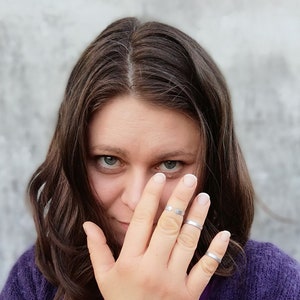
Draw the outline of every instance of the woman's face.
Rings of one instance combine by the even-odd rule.
[[[183,175],[189,173],[196,174],[199,152],[201,147],[199,130],[196,123],[186,115],[139,100],[132,95],[118,97],[111,100],[100,110],[94,114],[89,125],[89,155],[88,172],[89,180],[95,192],[95,196],[103,205],[117,234],[120,243],[122,243],[129,224],[136,206],[139,201],[144,188],[151,176],[158,172],[164,173],[167,179],[163,195],[161,199],[155,222],[163,210],[176,184]]]

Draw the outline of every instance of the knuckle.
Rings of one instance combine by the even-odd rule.
[[[195,250],[197,245],[198,239],[197,235],[195,233],[191,232],[181,232],[179,236],[178,235],[177,243],[186,248],[189,250]]]
[[[145,221],[150,220],[151,220],[152,216],[151,212],[148,210],[140,210],[134,214],[132,218],[131,222],[138,223],[138,224],[145,223]]]
[[[203,271],[207,276],[212,276],[216,270],[216,264],[213,262],[211,262],[205,259],[201,259],[203,260],[200,260],[200,264]]]
[[[158,226],[161,230],[163,232],[169,235],[177,235],[180,227],[180,225],[179,221],[172,217],[163,217],[159,220],[158,225]]]
[[[185,203],[189,201],[190,199],[190,198],[185,192],[181,191],[176,191],[178,192],[174,195],[173,196],[174,201],[181,203],[179,202],[181,202]]]

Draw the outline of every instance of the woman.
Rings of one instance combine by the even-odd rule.
[[[112,23],[86,49],[71,73],[58,117],[57,125],[46,159],[34,174],[28,186],[29,196],[37,231],[36,245],[24,254],[15,265],[1,294],[1,299],[243,299],[300,299],[300,265],[272,245],[248,240],[253,217],[254,190],[235,134],[229,93],[224,79],[214,61],[194,40],[175,28],[156,22],[141,23],[134,18],[125,18]]]

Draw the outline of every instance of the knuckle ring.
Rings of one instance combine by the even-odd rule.
[[[177,208],[172,207],[171,205],[167,205],[165,208],[166,211],[171,211],[178,215],[183,216],[184,216],[185,213],[186,212]]]
[[[183,223],[186,224],[193,226],[197,228],[201,231],[203,228],[203,226],[197,222],[193,220],[188,219]]]
[[[211,252],[208,251],[204,254],[207,256],[208,256],[213,259],[220,264],[222,259],[218,257],[218,256]]]

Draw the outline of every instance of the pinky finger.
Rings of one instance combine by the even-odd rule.
[[[198,296],[202,293],[211,278],[217,269],[227,249],[229,243],[230,237],[230,232],[226,231],[222,231],[217,234],[212,241],[206,253],[192,269],[188,277],[187,283],[187,287],[191,295]]]

